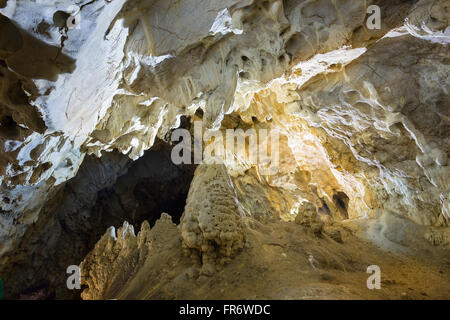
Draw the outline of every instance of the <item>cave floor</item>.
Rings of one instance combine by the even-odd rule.
[[[152,229],[154,242],[149,256],[132,278],[122,283],[117,281],[110,286],[109,294],[103,297],[111,299],[450,299],[450,258],[448,251],[431,248],[412,254],[385,252],[354,233],[356,229],[349,225],[336,223],[321,233],[313,233],[311,229],[292,222],[274,221],[263,223],[250,219],[246,224],[247,232],[246,247],[232,260],[211,276],[200,275],[199,268],[192,266],[192,262],[183,252],[178,228],[173,224],[157,225]],[[367,289],[367,280],[370,275],[366,272],[369,265],[378,265],[381,270],[381,289]],[[329,236],[337,233],[338,229],[340,236]]]

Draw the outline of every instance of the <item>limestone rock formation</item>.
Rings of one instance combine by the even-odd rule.
[[[5,280],[5,298],[77,298],[81,293],[65,288],[66,266],[82,264],[85,299],[156,298],[373,298],[424,297],[449,298],[450,148],[449,56],[450,30],[450,6],[447,0],[384,1],[320,0],[99,0],[0,0],[0,277]],[[228,130],[255,131],[257,144],[271,150],[257,164],[241,156],[252,152],[250,137],[239,148],[222,153],[223,138]],[[369,293],[360,290],[368,264],[383,264],[390,279],[385,292]],[[202,154],[200,163],[176,165],[170,155],[177,142],[215,152]],[[175,129],[190,133],[194,140],[181,142],[170,140]],[[379,26],[371,28],[370,5],[380,9]],[[417,274],[428,272],[429,285],[403,268],[405,260]],[[266,129],[279,135],[278,143],[261,133]],[[198,157],[192,147],[187,156]],[[252,287],[255,281],[265,282]]]

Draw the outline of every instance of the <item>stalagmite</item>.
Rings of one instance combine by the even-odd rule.
[[[450,122],[449,83],[450,3],[445,0],[390,1],[284,0],[72,0],[0,0],[0,274],[5,299],[316,299],[450,299]],[[81,275],[80,286],[67,287],[68,267]],[[366,286],[379,270],[382,281]],[[68,23],[73,8],[77,14],[76,23]]]

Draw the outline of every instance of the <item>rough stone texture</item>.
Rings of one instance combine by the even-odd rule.
[[[449,152],[449,134],[448,113],[450,106],[447,97],[450,69],[444,58],[448,50],[441,45],[429,43],[407,35],[399,38],[386,38],[377,43],[361,58],[346,67],[345,71],[348,81],[340,74],[329,75],[326,79],[319,77],[304,86],[299,94],[298,108],[290,105],[292,113],[301,115],[313,126],[318,127],[332,137],[344,142],[364,173],[362,178],[368,180],[373,194],[378,195],[373,201],[394,212],[405,214],[413,220],[421,224],[448,225],[447,202],[450,174],[447,156]],[[338,160],[335,162],[346,170],[351,170],[353,164]],[[326,145],[329,154],[337,154],[332,143]],[[344,156],[340,153],[339,160]]]
[[[202,164],[197,168],[187,197],[185,210],[180,223],[181,232],[183,240],[183,245],[187,248],[194,251],[194,255],[201,257],[201,261],[204,269],[204,273],[210,273],[210,269],[214,268],[213,264],[222,263],[237,253],[244,246],[244,235],[242,221],[242,213],[238,203],[237,196],[230,177],[224,165],[208,165]]]

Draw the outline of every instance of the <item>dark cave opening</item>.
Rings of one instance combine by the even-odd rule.
[[[93,210],[100,212],[104,219],[104,223],[118,227],[126,220],[135,227],[135,232],[139,231],[141,223],[146,219],[152,227],[164,211],[172,217],[174,223],[178,224],[182,215],[190,185],[196,165],[175,165],[171,160],[171,150],[167,144],[160,142],[155,147],[145,153],[143,157],[132,163],[125,174],[119,177],[114,185],[99,191],[97,202]]]
[[[348,209],[349,203],[349,197],[345,193],[341,191],[337,191],[337,192],[333,194],[332,201],[331,203],[326,199],[320,198],[322,206],[318,210],[318,212],[331,216],[337,220],[344,220],[349,219]]]

